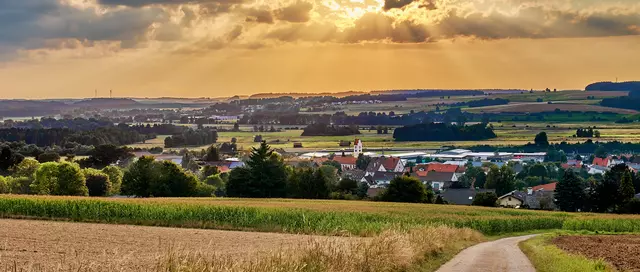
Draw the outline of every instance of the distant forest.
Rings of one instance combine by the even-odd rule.
[[[477,107],[493,106],[498,105],[504,105],[509,104],[510,101],[508,99],[504,99],[498,98],[492,99],[484,98],[486,99],[479,100],[475,100],[466,102],[462,102],[451,105],[454,106],[467,106],[472,108]]]
[[[491,139],[497,137],[492,128],[488,127],[484,124],[479,124],[466,126],[450,125],[443,123],[429,123],[427,124],[420,124],[407,126],[395,129],[393,136],[396,141],[458,141],[481,140]]]
[[[636,92],[640,92],[640,81],[630,81],[628,82],[622,82],[618,83],[610,82],[602,82],[594,83],[589,85],[584,89],[587,91],[623,91]]]
[[[75,143],[88,146],[95,145],[111,144],[118,145],[125,145],[143,141],[156,136],[149,136],[141,134],[133,130],[114,127],[102,127],[94,130],[82,131],[64,128],[42,129],[22,129],[16,128],[4,129],[0,129],[0,141],[15,142],[23,142],[41,147],[46,147],[55,145],[59,146],[63,146],[69,143]]]

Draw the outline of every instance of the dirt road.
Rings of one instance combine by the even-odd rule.
[[[236,258],[244,258],[266,253],[304,246],[314,241],[325,241],[331,243],[338,243],[350,241],[355,238],[315,236],[269,233],[154,227],[63,222],[0,219],[0,271],[7,270],[7,265],[20,267],[25,271],[46,271],[59,269],[65,271],[82,266],[114,267],[105,271],[144,271],[155,265],[159,259],[166,257],[169,252],[181,252],[224,255]]]
[[[479,272],[534,272],[536,271],[529,260],[519,248],[518,243],[533,237],[536,235],[527,235],[529,236],[514,237],[497,240],[495,241],[482,243],[471,247],[464,250],[453,259],[441,267],[437,272],[464,272],[468,271]]]

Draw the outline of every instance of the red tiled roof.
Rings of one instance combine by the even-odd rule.
[[[597,166],[607,167],[609,162],[609,159],[607,158],[599,158],[595,157],[593,161],[593,165],[599,165]]]
[[[357,160],[357,158],[352,156],[335,156],[333,159],[333,161],[335,161],[341,164],[348,165],[355,165]]]
[[[543,184],[545,185],[540,185],[533,187],[533,192],[541,190],[548,191],[555,191],[557,183],[558,182],[553,182],[555,183]]]
[[[458,166],[457,165],[443,164],[429,164],[426,169],[427,172],[433,171],[438,172],[444,172],[453,173],[457,171],[458,170]]]
[[[230,172],[231,170],[228,166],[224,165],[220,166],[219,165],[218,170],[221,174],[222,173]]]
[[[391,157],[385,157],[387,158],[382,158],[382,164],[387,171],[391,171],[395,169],[396,165],[399,163],[400,159],[401,158]]]

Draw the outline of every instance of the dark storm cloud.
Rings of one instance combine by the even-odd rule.
[[[196,4],[219,5],[229,5],[240,4],[244,2],[244,0],[98,0],[98,3],[102,5],[118,6],[139,7],[147,6],[152,5],[169,5],[192,4]]]
[[[94,9],[79,9],[60,3],[56,0],[1,0],[0,5],[0,48],[31,48],[46,47],[49,43],[44,41],[51,40],[76,39],[83,41],[119,41],[125,46],[131,47],[136,45],[138,41],[143,40],[145,35],[153,23],[166,21],[168,17],[161,8],[137,9],[126,9],[108,12],[104,14],[97,14]]]
[[[461,15],[455,10],[450,12],[447,17],[435,25],[444,37],[449,37],[469,36],[484,39],[527,38],[563,38],[620,36],[640,34],[637,27],[640,26],[640,14],[631,13],[627,14],[621,14],[610,10],[588,14],[581,14],[577,12],[552,10],[548,10],[541,7],[529,7],[521,10],[517,16],[509,16],[496,12],[488,14],[474,13],[467,15]]]
[[[383,8],[385,10],[397,9],[401,9],[410,4],[414,2],[418,2],[419,3],[418,7],[420,8],[424,8],[429,10],[433,10],[437,8],[435,2],[435,0],[385,0]]]

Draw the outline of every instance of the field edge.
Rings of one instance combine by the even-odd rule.
[[[611,272],[618,271],[612,265],[602,260],[592,260],[584,256],[568,253],[549,242],[561,233],[566,235],[566,232],[555,232],[540,235],[525,241],[519,243],[519,247],[523,252],[527,256],[538,272],[573,272],[604,271]]]

